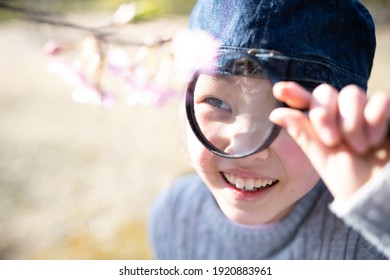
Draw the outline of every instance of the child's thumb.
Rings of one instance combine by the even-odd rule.
[[[318,156],[319,148],[323,148],[321,142],[315,132],[309,119],[306,114],[298,110],[282,107],[284,108],[277,108],[270,114],[269,119],[274,123],[286,129],[288,133],[296,142],[299,145],[309,158],[314,158]]]

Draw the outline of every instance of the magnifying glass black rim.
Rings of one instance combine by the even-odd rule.
[[[193,76],[187,87],[186,94],[186,110],[187,118],[192,129],[195,135],[198,139],[208,150],[217,155],[226,158],[234,159],[246,157],[258,153],[263,150],[270,146],[275,139],[278,135],[281,129],[279,125],[273,124],[273,125],[271,130],[266,137],[266,141],[256,149],[247,153],[239,154],[229,154],[224,152],[219,149],[214,145],[205,137],[200,128],[195,116],[194,105],[194,89],[198,79],[201,74],[217,74],[210,71],[196,71]],[[277,107],[285,106],[283,103],[276,101]],[[274,85],[275,79],[271,79],[271,80]],[[245,54],[244,56],[248,56],[246,53]],[[251,56],[250,59],[254,59]]]

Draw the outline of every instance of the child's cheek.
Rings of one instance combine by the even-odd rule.
[[[190,127],[188,127],[187,130],[187,146],[188,154],[190,161],[190,165],[197,170],[207,170],[211,171],[212,167],[210,166],[210,162],[213,156],[213,154],[204,147],[199,141],[193,133]]]
[[[273,148],[277,154],[284,168],[290,182],[291,187],[298,187],[309,188],[316,184],[319,179],[319,175],[315,170],[313,166],[305,154],[295,141],[283,130],[273,144]]]

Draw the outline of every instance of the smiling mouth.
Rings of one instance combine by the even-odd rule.
[[[247,191],[252,192],[269,188],[275,185],[280,181],[276,179],[271,179],[249,178],[243,178],[229,173],[221,172],[222,175],[227,183],[243,191]]]

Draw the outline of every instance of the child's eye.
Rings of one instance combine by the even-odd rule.
[[[217,98],[211,97],[209,97],[204,100],[208,103],[208,104],[214,107],[219,109],[231,111],[231,109],[229,105],[225,102]]]

